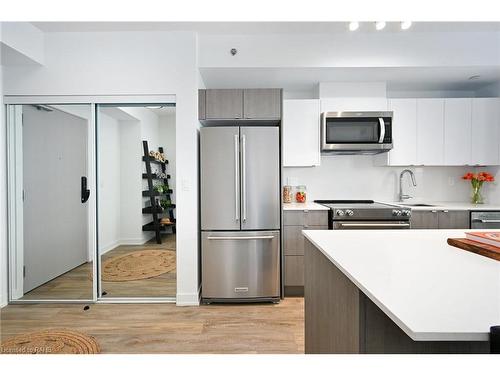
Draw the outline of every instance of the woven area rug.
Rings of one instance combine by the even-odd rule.
[[[96,354],[100,352],[100,348],[94,337],[76,331],[68,330],[44,330],[15,336],[7,339],[0,344],[0,354]]]
[[[176,269],[176,255],[175,251],[167,250],[142,250],[111,258],[103,262],[101,274],[102,281],[128,281],[146,279],[158,276]]]

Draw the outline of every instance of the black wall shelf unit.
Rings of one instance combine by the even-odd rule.
[[[176,232],[176,222],[173,211],[175,204],[170,204],[162,206],[159,199],[163,199],[167,201],[171,202],[171,195],[174,191],[169,188],[160,193],[155,188],[154,181],[161,181],[162,184],[169,187],[169,180],[171,176],[166,174],[166,167],[168,160],[164,162],[160,161],[149,155],[150,150],[147,141],[143,141],[143,147],[144,155],[142,159],[145,164],[146,172],[142,174],[142,178],[147,180],[148,184],[148,190],[142,191],[142,197],[149,197],[149,206],[142,208],[142,213],[146,215],[152,215],[152,221],[142,226],[143,231],[154,231],[157,244],[162,244],[161,233],[168,233],[170,230],[174,235]],[[167,178],[160,178],[157,174],[152,172],[152,164],[159,165],[161,171]],[[168,224],[161,220],[168,217],[169,221]],[[163,154],[163,148],[159,147],[159,152]]]

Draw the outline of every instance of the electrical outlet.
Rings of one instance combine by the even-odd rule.
[[[451,176],[449,176],[448,179],[448,185],[450,186],[454,186],[456,181],[456,178],[455,178]]]

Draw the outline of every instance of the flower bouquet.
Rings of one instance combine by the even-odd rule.
[[[465,180],[471,181],[472,189],[472,196],[471,200],[473,204],[479,204],[483,203],[483,199],[481,193],[481,188],[484,182],[492,182],[496,180],[493,175],[487,172],[480,172],[476,174],[470,172],[461,177]]]

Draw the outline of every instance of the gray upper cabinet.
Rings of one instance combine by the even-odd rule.
[[[198,90],[198,95],[199,95],[198,99],[199,109],[198,107],[199,113],[199,120],[205,120],[206,118],[206,90]]]
[[[205,107],[206,119],[241,119],[243,116],[243,90],[235,89],[207,89],[205,95]]]
[[[281,89],[245,89],[243,92],[243,100],[244,118],[249,119],[281,119]]]
[[[217,125],[217,121],[223,121],[226,126],[228,123],[245,122],[254,125],[276,125],[281,120],[281,89],[207,89],[205,90],[199,90],[199,120],[203,123],[208,124]]]

